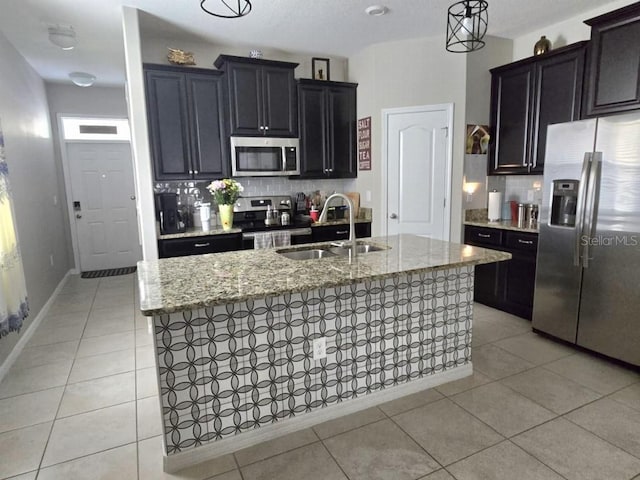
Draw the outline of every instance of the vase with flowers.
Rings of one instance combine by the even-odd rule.
[[[233,207],[244,188],[240,183],[232,179],[213,180],[207,187],[218,206],[222,228],[227,231],[231,229],[233,225]]]

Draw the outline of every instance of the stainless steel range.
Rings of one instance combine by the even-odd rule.
[[[243,248],[248,249],[253,248],[255,233],[276,230],[286,230],[290,232],[292,245],[311,242],[310,220],[301,220],[299,216],[294,216],[292,210],[292,199],[288,196],[260,196],[258,197],[240,197],[234,207],[234,226],[243,229]]]

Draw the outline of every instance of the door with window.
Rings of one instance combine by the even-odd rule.
[[[126,143],[87,143],[67,143],[67,159],[71,184],[71,192],[69,200],[73,206],[73,216],[81,271],[87,271],[135,266],[136,262],[142,258],[138,235],[134,184],[130,145]]]

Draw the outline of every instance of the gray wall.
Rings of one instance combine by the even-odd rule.
[[[383,43],[370,46],[349,58],[349,81],[358,82],[358,118],[371,116],[372,122],[372,167],[371,171],[359,171],[356,186],[364,198],[363,206],[373,208],[373,235],[380,235],[383,223],[382,214],[383,209],[381,192],[383,187],[382,168],[382,110],[388,108],[448,103],[454,103],[454,116],[451,213],[450,240],[456,242],[460,240],[462,218],[461,203],[466,87],[466,62],[464,56],[447,52],[440,37],[432,37]],[[366,201],[366,191],[371,191],[371,201]]]
[[[63,222],[66,239],[67,253],[71,266],[74,267],[74,259],[67,205],[68,199],[65,189],[62,166],[61,148],[57,116],[61,114],[67,115],[106,116],[127,118],[127,107],[124,87],[91,87],[85,88],[76,86],[72,84],[46,83],[46,92],[48,101],[54,146],[56,168],[59,173],[60,200],[63,207]]]
[[[63,212],[62,193],[59,188],[59,172],[56,168],[50,121],[44,82],[0,32],[0,86],[0,117],[4,134],[6,159],[9,167],[9,177],[13,191],[17,228],[22,253],[31,312],[20,334],[13,333],[0,339],[0,364],[5,360],[19,339],[50,297],[70,267],[67,248]],[[54,265],[50,265],[50,255],[53,255]],[[58,198],[58,203],[54,206],[54,196]]]
[[[513,40],[487,36],[485,47],[477,51],[466,55],[467,66],[466,75],[466,124],[490,125],[490,102],[491,78],[490,69],[511,62],[513,51]],[[462,200],[464,209],[472,209],[487,208],[487,168],[488,154],[471,155],[465,153],[464,160],[464,180],[468,183],[477,184],[477,189],[470,195],[463,191]]]

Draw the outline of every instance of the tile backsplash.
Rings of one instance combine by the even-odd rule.
[[[334,192],[346,192],[355,190],[355,179],[335,179],[291,180],[285,177],[245,177],[236,179],[244,186],[243,196],[282,195],[292,195],[298,192],[311,193],[318,190],[328,195]],[[155,182],[154,187],[154,193],[169,192],[179,193],[181,204],[186,204],[190,195],[207,202],[212,200],[206,186],[211,182],[191,181],[168,181],[166,182]]]
[[[510,176],[488,176],[488,191],[496,190],[504,193],[503,197],[504,201],[516,201],[522,203],[528,203],[541,204],[542,200],[543,175],[530,175],[522,176],[512,175]]]

